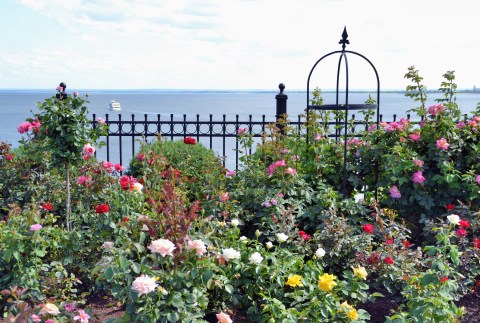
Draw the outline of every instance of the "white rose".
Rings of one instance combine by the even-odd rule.
[[[256,252],[254,253],[250,256],[249,261],[253,264],[257,264],[261,263],[264,258],[263,258],[259,252]]]
[[[147,294],[154,291],[158,285],[156,284],[155,280],[147,275],[142,275],[138,277],[137,277],[132,284],[132,289],[138,293],[138,296],[141,296],[143,294]]]
[[[240,259],[240,252],[235,250],[236,249],[230,248],[228,248],[223,250],[223,255],[222,253],[223,258],[227,261],[234,259]]]
[[[175,245],[170,241],[165,239],[157,239],[159,240],[152,241],[152,242],[148,247],[151,251],[151,252],[160,254],[163,257],[168,256],[166,255],[171,256],[174,249],[176,249]]]
[[[39,314],[41,315],[46,314],[56,315],[60,314],[58,307],[51,303],[46,303],[42,308]]]
[[[248,238],[246,236],[242,236],[238,239],[243,243],[247,243],[248,242]]]
[[[321,258],[325,255],[326,251],[322,248],[318,248],[315,253],[315,255],[317,258]]]
[[[286,234],[282,233],[277,233],[277,240],[281,243],[287,241],[288,237]]]
[[[459,216],[455,214],[450,214],[452,215],[447,216],[448,221],[452,224],[457,225],[459,223],[460,219],[460,217]]]
[[[239,224],[239,220],[237,219],[233,219],[232,218],[231,223],[233,227],[237,227]]]
[[[141,194],[143,187],[143,185],[141,183],[135,182],[133,186],[133,190],[137,192],[140,192]]]
[[[271,249],[273,247],[273,243],[269,241],[267,242],[266,243],[266,247],[267,249]]]

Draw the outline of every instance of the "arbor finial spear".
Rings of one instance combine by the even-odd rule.
[[[350,44],[349,40],[347,39],[348,37],[347,30],[346,32],[346,27],[345,25],[344,30],[342,34],[342,38],[339,43],[340,44],[342,44],[342,49],[344,50],[346,46],[346,44]]]

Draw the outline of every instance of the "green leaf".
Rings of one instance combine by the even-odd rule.
[[[123,256],[120,256],[118,259],[120,267],[121,268],[125,270],[127,267],[128,269],[128,263],[127,259]]]
[[[113,279],[114,273],[112,268],[110,267],[108,267],[105,271],[104,276],[105,274],[105,279],[109,282]]]

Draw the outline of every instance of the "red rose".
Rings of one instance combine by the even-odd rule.
[[[143,161],[145,158],[145,154],[143,153],[139,153],[137,156],[137,160],[139,161]]]
[[[194,145],[196,144],[196,140],[194,138],[190,137],[186,137],[185,139],[184,137],[184,142],[185,144]]]
[[[373,234],[375,230],[374,226],[371,224],[364,224],[363,226],[362,224],[362,228],[364,232],[371,234]]]
[[[390,257],[386,257],[384,260],[384,263],[389,264],[394,264],[394,260]]]
[[[101,204],[96,207],[96,213],[99,214],[104,213],[108,213],[110,209],[110,208],[108,204]]]
[[[447,281],[448,279],[449,278],[445,276],[443,277],[442,277],[440,281],[442,282],[442,283]]]
[[[14,156],[12,154],[8,154],[6,157],[7,160],[9,161],[13,160]]]
[[[128,217],[124,217],[123,220],[124,222],[128,222],[130,219]]]
[[[408,248],[412,245],[411,244],[408,240],[403,240],[402,242],[405,247]]]
[[[459,224],[459,226],[465,229],[470,227],[470,223],[468,221],[464,220],[460,220],[458,224]]]
[[[480,249],[480,238],[474,238],[473,241],[473,247],[476,248]]]
[[[388,239],[384,242],[388,245],[392,245],[394,242],[394,240],[392,239]]]
[[[451,211],[455,209],[455,205],[453,204],[449,204],[445,206],[448,211]]]
[[[304,232],[306,231],[300,231],[298,232],[300,236],[301,236],[304,241],[305,239],[305,241],[310,239],[312,237],[306,233]]]
[[[44,210],[53,211],[53,205],[50,203],[43,203],[42,207]]]

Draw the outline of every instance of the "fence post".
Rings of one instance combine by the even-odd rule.
[[[280,91],[275,97],[276,101],[276,119],[277,125],[280,130],[281,134],[284,134],[283,127],[283,125],[279,124],[279,120],[287,113],[287,101],[288,97],[287,95],[283,93],[285,86],[283,83],[280,83],[278,87],[279,87]]]

